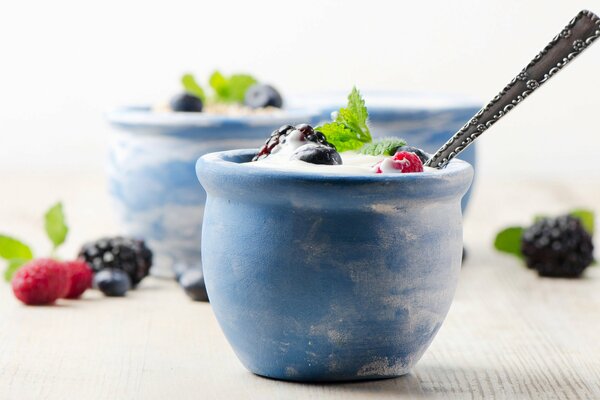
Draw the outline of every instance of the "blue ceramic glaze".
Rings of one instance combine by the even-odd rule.
[[[482,103],[475,99],[457,95],[382,91],[367,91],[362,91],[369,113],[369,124],[372,135],[376,138],[394,136],[403,138],[411,145],[433,154],[481,108]],[[297,96],[291,100],[295,104],[309,104],[320,109],[322,114],[321,119],[325,121],[330,119],[331,112],[337,111],[340,107],[345,106],[346,94],[339,92],[326,94],[314,94],[303,96]],[[476,168],[476,147],[472,145],[461,153],[460,158]],[[471,194],[470,189],[462,200],[463,211],[465,211]]]
[[[286,123],[315,123],[318,115],[317,111],[291,109],[275,114],[228,116],[207,115],[200,113],[154,113],[147,107],[127,107],[109,113],[108,118],[114,129],[109,148],[108,169],[109,190],[118,215],[123,234],[144,238],[154,252],[155,260],[152,274],[171,277],[173,264],[180,263],[191,266],[200,264],[201,260],[199,241],[201,237],[202,217],[206,195],[198,186],[195,170],[195,162],[201,155],[212,152],[243,147],[258,148],[273,130]]]
[[[461,262],[462,244],[462,221],[460,200],[469,187],[473,173],[470,164],[455,159],[445,170],[416,174],[331,175],[253,168],[240,164],[251,159],[253,150],[238,150],[205,155],[199,159],[196,168],[199,179],[208,194],[204,217],[202,255],[206,283],[213,310],[229,342],[245,367],[256,374],[279,379],[301,381],[332,381],[374,379],[399,376],[408,372],[422,356],[442,324],[453,298]]]

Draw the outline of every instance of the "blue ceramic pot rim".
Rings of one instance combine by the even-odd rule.
[[[283,125],[292,120],[304,120],[308,123],[320,114],[320,110],[307,108],[303,109],[297,108],[283,109],[279,112],[271,114],[233,115],[226,115],[199,113],[173,112],[153,112],[150,106],[128,106],[118,108],[107,113],[106,117],[110,123],[123,127],[168,128],[192,128],[229,127],[233,128],[240,127],[269,127]]]
[[[376,90],[366,90],[361,92],[364,96],[369,113],[392,112],[403,114],[411,114],[417,112],[435,112],[446,111],[480,109],[484,102],[474,97],[463,95],[447,93],[427,92],[411,92]],[[322,110],[334,110],[344,105],[346,101],[347,93],[335,91],[333,92],[326,92],[292,96],[288,102],[294,106],[304,104],[310,104]]]
[[[473,177],[473,168],[465,161],[454,159],[445,169],[431,171],[426,173],[350,175],[330,174],[322,174],[311,171],[285,171],[262,168],[245,167],[242,163],[250,161],[257,151],[252,149],[242,149],[207,154],[199,158],[196,167],[198,178],[209,194],[245,199],[250,195],[263,201],[276,202],[286,197],[289,190],[301,188],[306,194],[307,203],[314,196],[325,193],[329,195],[337,195],[340,203],[347,201],[351,203],[360,202],[379,201],[394,203],[399,199],[422,200],[458,197],[463,195],[469,187]]]

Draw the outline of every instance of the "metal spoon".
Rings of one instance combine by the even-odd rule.
[[[446,167],[450,160],[455,157],[495,123],[524,100],[594,42],[600,35],[600,18],[590,11],[582,10],[569,23],[506,87],[483,108],[477,113],[428,160],[424,165],[440,169]]]

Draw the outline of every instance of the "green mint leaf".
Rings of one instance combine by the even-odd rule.
[[[209,84],[215,92],[217,99],[224,97],[228,97],[227,80],[219,71],[215,71],[209,78]]]
[[[389,156],[393,156],[398,148],[406,145],[407,144],[405,140],[398,138],[391,137],[387,138],[378,139],[377,141],[365,144],[360,148],[359,153],[369,155],[377,156],[382,155]]]
[[[353,150],[360,148],[363,144],[356,136],[355,132],[344,125],[336,122],[331,122],[315,129],[324,134],[328,142],[335,145],[338,152]]]
[[[62,203],[59,202],[50,208],[45,215],[45,229],[48,237],[53,244],[55,251],[65,240],[68,232],[68,228],[65,221]]]
[[[232,102],[242,103],[244,99],[245,94],[249,87],[257,83],[256,79],[250,75],[246,74],[234,74],[229,77],[226,77],[218,71],[216,71],[210,76],[209,83],[215,92],[217,102],[233,103]]]
[[[0,257],[7,260],[16,259],[22,259],[29,260],[33,258],[33,253],[29,246],[15,238],[0,234]]]
[[[186,92],[199,98],[205,103],[206,98],[205,93],[201,86],[198,84],[193,75],[189,73],[182,76],[181,82]]]
[[[4,278],[6,282],[10,282],[11,281],[13,276],[19,268],[29,261],[28,259],[15,258],[15,259],[8,260],[8,264],[6,269],[4,273]]]
[[[231,76],[229,80],[230,94],[231,101],[236,102],[242,103],[244,100],[246,92],[251,86],[257,83],[257,80],[253,77],[249,75],[245,74],[236,74]]]
[[[496,237],[494,243],[494,247],[499,251],[507,253],[512,254],[522,259],[521,246],[521,239],[525,228],[519,227],[509,227],[499,232]]]
[[[368,111],[365,105],[365,102],[357,88],[353,87],[352,91],[348,96],[348,101],[347,108],[343,108],[339,110],[338,117],[343,123],[358,133],[360,140],[364,142],[368,142],[372,141],[370,131],[367,125]]]
[[[593,236],[595,227],[595,220],[593,211],[584,209],[577,209],[570,212],[569,214],[574,217],[580,219],[582,224],[584,228],[589,234]]]
[[[351,150],[357,150],[361,148],[363,144],[371,142],[372,138],[369,129],[367,125],[368,113],[364,100],[356,87],[354,87],[348,97],[348,103],[346,107],[342,108],[338,111],[334,121],[316,128],[324,134],[329,142],[336,146],[336,149],[341,152]]]
[[[542,221],[544,219],[549,218],[545,215],[538,215],[534,216],[534,223],[536,223]]]

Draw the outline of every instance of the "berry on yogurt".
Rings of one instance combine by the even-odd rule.
[[[300,124],[295,126],[285,125],[274,131],[261,148],[253,159],[253,161],[257,161],[272,156],[289,160],[299,160],[315,164],[324,164],[333,165],[342,164],[342,160],[334,145],[328,142],[326,137],[322,132],[314,130],[309,124]]]
[[[399,151],[392,157],[386,158],[376,164],[374,168],[376,173],[409,173],[422,172],[424,171],[423,164],[418,155],[412,152],[404,151]]]

